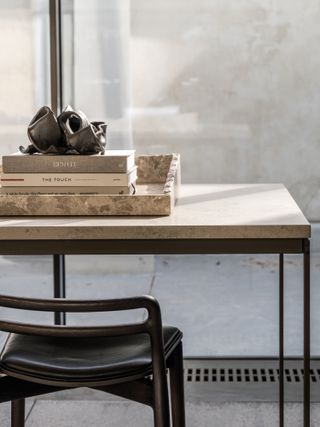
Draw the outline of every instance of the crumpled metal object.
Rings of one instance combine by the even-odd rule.
[[[104,153],[106,145],[106,134],[107,124],[103,122],[89,122],[87,118],[83,112],[74,110],[69,106],[57,117],[49,107],[45,106],[40,108],[29,124],[27,133],[31,144],[25,148],[22,146],[18,147],[22,153],[27,154],[41,153],[46,154],[93,154]]]
[[[60,128],[56,117],[52,110],[46,106],[42,106],[32,119],[28,127],[27,133],[31,144],[27,148],[19,147],[21,152],[27,154],[32,154],[36,152],[47,154],[60,154],[66,151],[63,133]]]
[[[103,122],[92,122],[90,123],[84,113],[80,111],[74,111],[69,105],[60,115],[58,118],[58,122],[64,134],[68,146],[68,150],[74,154],[88,154],[103,153],[106,145],[106,131],[107,125]]]

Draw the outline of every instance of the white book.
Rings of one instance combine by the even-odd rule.
[[[56,187],[59,186],[79,186],[83,187],[86,186],[128,186],[137,180],[137,167],[135,166],[127,173],[24,173],[26,174],[18,173],[2,174],[0,179],[2,187],[43,186],[52,186]]]
[[[0,195],[38,195],[40,194],[45,195],[77,195],[81,194],[86,195],[93,195],[100,194],[104,195],[119,194],[135,194],[135,183],[133,183],[128,186],[94,186],[80,187],[76,186],[72,187],[66,186],[38,186],[4,187],[0,187]]]

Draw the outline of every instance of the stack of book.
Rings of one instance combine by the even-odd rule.
[[[1,186],[1,192],[5,194],[130,194],[134,193],[137,176],[137,168],[135,164],[134,150],[107,150],[104,154],[86,155],[55,155],[33,154],[33,155],[18,153],[3,156],[2,161]]]

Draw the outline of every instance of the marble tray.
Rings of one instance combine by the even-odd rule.
[[[26,195],[28,194],[10,195],[2,193],[0,188],[0,216],[79,216],[142,215],[155,216],[171,214],[177,197],[177,192],[180,181],[180,156],[176,154],[166,155],[143,155],[135,157],[138,168],[138,177],[135,195],[115,195],[105,194],[89,195],[77,194],[71,195],[47,194]]]

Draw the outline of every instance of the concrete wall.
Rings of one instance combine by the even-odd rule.
[[[320,217],[320,191],[319,187],[320,109],[320,8],[318,0],[227,0],[164,0],[160,1],[136,0],[132,2],[131,33],[131,59],[133,92],[132,101],[135,112],[133,123],[135,146],[141,151],[179,151],[182,155],[182,182],[284,182],[310,220],[317,221]]]

